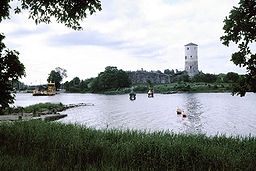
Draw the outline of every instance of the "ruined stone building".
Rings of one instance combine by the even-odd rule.
[[[131,79],[133,84],[142,83],[146,83],[149,81],[152,83],[163,83],[161,84],[171,83],[178,79],[186,73],[191,77],[199,73],[198,66],[198,45],[193,43],[188,43],[190,44],[185,45],[185,72],[181,72],[171,75],[166,74],[162,73],[155,72],[153,71],[149,72],[142,69],[137,71],[127,71],[127,73]]]
[[[151,83],[160,83],[164,84],[173,82],[173,77],[169,75],[161,73],[153,72],[154,71],[149,72],[144,70],[140,70],[136,71],[128,71],[126,72],[129,76],[131,79],[133,84],[142,83],[147,83],[148,79]]]
[[[193,43],[188,43],[190,44],[185,45],[185,70],[190,77],[192,77],[197,74],[199,73],[198,66],[198,45]]]

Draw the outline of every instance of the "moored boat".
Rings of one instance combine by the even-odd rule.
[[[55,83],[49,82],[47,85],[48,88],[46,89],[48,90],[40,91],[37,89],[34,90],[32,95],[35,96],[52,96],[56,94],[56,90]]]

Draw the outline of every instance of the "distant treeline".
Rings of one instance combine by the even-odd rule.
[[[117,67],[109,66],[107,66],[104,72],[99,73],[97,77],[84,80],[81,80],[77,77],[70,81],[66,81],[64,84],[64,89],[68,92],[76,93],[81,92],[87,92],[98,93],[106,91],[116,90],[121,88],[130,87],[131,85],[131,80],[125,71],[121,70],[123,69],[118,70]]]
[[[217,74],[219,75],[211,74],[207,73],[207,74],[201,72],[201,73],[198,74],[191,78],[186,74],[185,74],[176,81],[181,82],[181,81],[186,82],[197,82],[214,83],[234,83],[238,81],[243,76],[233,72],[229,72],[226,74]]]
[[[119,70],[115,67],[107,66],[109,67],[106,67],[105,71],[100,73],[96,78],[92,78],[84,80],[81,80],[77,77],[76,77],[70,81],[66,81],[63,86],[66,91],[68,92],[77,93],[85,92],[99,93],[107,91],[114,91],[127,87],[127,88],[132,86],[131,81],[129,77],[124,70]],[[174,82],[177,83],[188,82],[192,83],[194,82],[213,83],[228,83],[233,84],[237,82],[242,76],[236,73],[232,72],[230,72],[226,74],[211,74],[207,73],[207,74],[201,72],[193,77],[194,78],[190,78],[187,74],[183,74],[179,79]],[[171,74],[175,73],[174,70],[165,70],[164,74]],[[152,83],[147,83],[151,85],[147,85],[149,86],[154,86],[150,84]],[[136,89],[137,85],[136,87],[135,85],[135,91]]]
[[[63,84],[61,84],[61,88],[66,90],[66,92],[77,93],[106,93],[110,92],[114,94],[118,92],[126,93],[130,91],[131,86],[134,86],[134,90],[138,92],[143,92],[150,87],[156,87],[148,80],[145,85],[132,85],[131,79],[126,72],[121,69],[117,69],[117,67],[113,66],[107,66],[104,72],[99,73],[97,77],[83,80],[78,77],[73,78],[71,81],[67,81]],[[239,79],[242,79],[243,75],[239,75],[238,73],[230,72],[226,74],[212,74],[200,72],[200,73],[191,78],[184,72],[176,70],[171,70],[167,69],[163,72],[168,75],[181,74],[181,76],[175,81],[170,90],[179,91],[190,90],[187,85],[181,83],[191,83],[189,84],[198,83],[213,83],[220,86],[221,83],[228,83],[228,85],[225,85],[225,90],[230,90],[231,92],[231,87],[235,88],[238,81],[239,83]],[[36,88],[34,87],[27,86],[20,82],[14,82],[13,87],[17,90],[30,90]],[[159,69],[157,72],[162,73]]]

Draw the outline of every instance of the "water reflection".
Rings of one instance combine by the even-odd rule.
[[[167,95],[157,94],[152,98],[149,99],[146,94],[137,94],[137,99],[134,101],[130,101],[127,94],[125,95],[112,95],[82,94],[73,94],[65,93],[50,97],[40,96],[32,96],[31,94],[21,93],[17,95],[15,106],[26,106],[37,103],[48,102],[68,104],[75,103],[91,103],[95,106],[84,106],[63,111],[68,116],[58,121],[58,122],[69,123],[76,123],[99,129],[113,128],[122,129],[150,130],[153,131],[167,131],[167,130],[175,132],[196,134],[201,133],[208,135],[215,135],[219,133],[230,135],[246,135],[250,134],[256,136],[256,107],[255,103],[256,99],[256,94],[252,93],[248,93],[245,97],[231,96],[230,93],[215,93],[175,94]],[[176,113],[177,108],[180,108],[187,114],[187,118],[183,119],[182,116]]]
[[[201,116],[203,113],[203,106],[198,97],[196,94],[188,94],[184,95],[184,102],[185,100],[184,107],[184,111],[187,115],[187,119],[183,119],[183,124],[184,132],[187,133],[197,134],[198,133],[203,133],[203,125],[201,120]]]

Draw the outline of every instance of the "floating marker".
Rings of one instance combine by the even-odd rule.
[[[177,109],[177,114],[181,114],[182,112],[182,110],[181,109]]]

